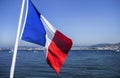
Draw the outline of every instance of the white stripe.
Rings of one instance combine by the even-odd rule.
[[[25,17],[22,29],[20,37],[21,40],[23,33],[25,26],[28,13],[28,7],[29,3],[28,0],[27,1],[26,10]]]
[[[46,31],[46,42],[45,46],[46,50],[45,55],[46,53],[46,59],[48,54],[47,51],[48,53],[48,48],[53,38],[56,31],[56,28],[51,25],[53,24],[51,24],[46,20],[48,19],[44,19],[46,18],[42,15],[40,17],[42,18],[40,18],[43,24]]]
[[[48,52],[48,48],[51,42],[50,38],[49,40],[47,33],[46,35],[46,39],[45,50],[46,60],[47,58]]]
[[[25,0],[22,0],[22,5],[20,14],[18,26],[17,33],[16,40],[14,48],[14,52],[13,56],[12,61],[10,72],[10,78],[13,78],[14,77],[14,73],[16,61],[17,52],[19,40],[20,34],[21,25],[22,21],[23,12],[24,8]]]

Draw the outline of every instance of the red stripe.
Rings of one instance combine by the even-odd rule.
[[[68,38],[60,32],[58,31],[56,31],[53,39],[48,48],[48,52],[47,59],[46,60],[49,65],[54,69],[57,74],[59,73],[61,67],[64,63],[65,60],[72,45],[72,40]]]

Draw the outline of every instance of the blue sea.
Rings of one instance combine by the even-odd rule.
[[[36,52],[30,51],[18,51],[16,63],[15,72],[14,78],[120,78],[120,52],[112,51],[70,51],[68,57],[65,62],[61,69],[60,73],[58,76],[46,62],[45,57],[45,55],[43,51]],[[9,78],[9,74],[11,63],[12,57],[12,53],[7,52],[9,51],[3,51],[5,52],[0,52],[0,78]]]

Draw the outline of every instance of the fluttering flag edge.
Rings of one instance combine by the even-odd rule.
[[[47,45],[46,43],[47,47],[45,47],[49,50],[46,51],[46,60],[49,65],[54,69],[57,74],[59,74],[59,72],[66,59],[68,55],[68,53],[70,49],[72,46],[72,40],[68,38],[63,34],[52,26],[53,25],[48,22],[50,21],[47,21],[47,20],[42,14],[41,17],[42,22],[46,24],[48,29],[51,29],[54,34],[53,38],[51,39],[53,40],[49,40],[48,36],[47,38],[46,36],[47,39],[45,40],[48,40]],[[58,53],[58,57],[60,53],[63,54],[60,56],[64,56],[64,60],[62,60],[62,64],[59,66],[59,70],[58,68],[55,69],[52,65],[51,66],[52,62],[50,64],[50,58],[48,57],[52,54],[49,53],[51,53],[51,49],[53,50],[53,49],[57,51],[59,54]],[[67,42],[67,47],[68,47],[66,51],[63,51],[59,49],[61,48],[60,46],[58,50],[58,47],[56,47],[58,43],[59,46],[60,45],[62,41],[63,44],[63,40],[65,42]],[[51,48],[51,45],[54,47]],[[64,54],[61,52],[65,52]],[[64,47],[66,47],[65,45]],[[56,38],[57,37],[59,38]],[[66,56],[65,54],[66,53]]]

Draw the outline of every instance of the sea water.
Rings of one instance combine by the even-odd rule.
[[[17,57],[16,61],[15,72],[14,78],[120,78],[120,52],[112,51],[91,51],[87,50],[89,51],[70,51],[68,57],[65,62],[61,69],[60,73],[61,74],[57,75],[56,74],[48,64],[46,63],[44,51],[40,51],[36,52],[32,51],[18,51]],[[8,51],[2,51],[4,52],[0,52],[0,78],[9,78],[9,75],[12,58],[13,53],[9,53]]]

